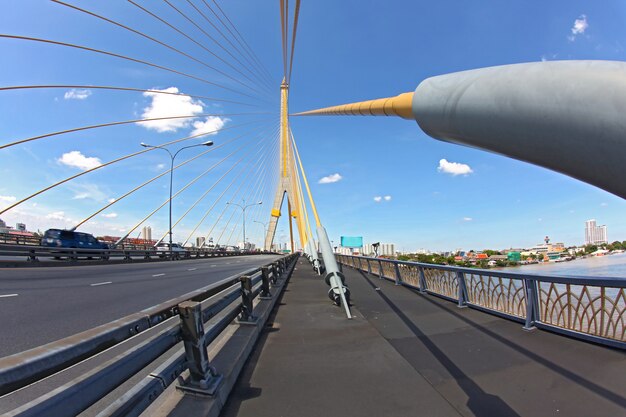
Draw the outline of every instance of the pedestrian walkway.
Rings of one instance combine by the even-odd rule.
[[[352,320],[347,320],[341,309],[333,305],[324,294],[328,288],[321,278],[314,274],[308,263],[302,258],[276,311],[244,369],[222,412],[222,416],[263,417],[296,416],[300,417],[397,416],[626,416],[626,353],[538,330],[530,332],[523,331],[521,324],[468,308],[458,308],[454,303],[397,286],[388,281],[346,268],[344,272],[352,294]]]

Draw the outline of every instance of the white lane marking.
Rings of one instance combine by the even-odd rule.
[[[91,284],[89,285],[93,287],[95,286],[98,286],[110,284],[113,282],[109,281],[105,281],[107,282],[103,282]]]
[[[152,277],[158,277],[166,275],[164,274],[166,273],[162,273],[158,274],[152,275]]]
[[[212,268],[217,266],[215,265],[211,265]]]
[[[199,268],[192,268],[188,269],[188,271],[194,271],[198,269]]]
[[[0,298],[5,298],[18,296],[18,294],[7,294],[3,295],[0,295]]]

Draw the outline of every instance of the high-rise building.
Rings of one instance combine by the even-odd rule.
[[[597,226],[595,219],[591,219],[585,222],[585,245],[593,244],[595,245],[599,244],[608,243],[607,230],[607,225]]]
[[[142,238],[145,240],[150,241],[152,240],[151,233],[151,227],[149,226],[144,226],[142,230]]]
[[[196,238],[196,246],[199,248],[203,247],[205,243],[206,240],[205,237],[201,236],[197,237]]]
[[[380,257],[381,255],[385,256],[395,256],[395,246],[393,243],[389,244],[384,243],[380,243],[377,249],[377,253]],[[364,244],[361,253],[365,256],[376,256],[376,249],[373,244]]]

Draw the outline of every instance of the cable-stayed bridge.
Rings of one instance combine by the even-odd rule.
[[[324,224],[325,211],[336,207],[318,207],[292,122],[303,115],[384,116],[413,120],[431,137],[521,160],[579,179],[623,198],[626,149],[626,63],[613,61],[563,61],[508,65],[448,73],[417,81],[415,90],[390,97],[314,109],[290,110],[290,90],[297,93],[298,47],[301,1],[279,0],[272,9],[278,62],[267,63],[254,47],[264,33],[244,34],[231,10],[216,0],[101,3],[53,1],[9,8],[18,17],[55,11],[74,25],[42,32],[23,21],[0,37],[13,59],[0,92],[20,104],[51,110],[43,131],[20,120],[5,130],[0,147],[8,179],[20,194],[4,196],[0,219],[27,219],[38,228],[107,236],[108,246],[100,249],[80,234],[76,246],[37,241],[5,243],[0,250],[6,268],[0,269],[0,307],[5,318],[0,365],[0,411],[9,415],[244,415],[248,414],[339,415],[514,415],[590,415],[618,415],[626,409],[626,392],[618,380],[626,367],[626,284],[622,279],[542,276],[336,255]],[[17,152],[32,153],[42,164],[28,168],[15,157]],[[82,108],[42,105],[42,100],[86,104]],[[43,65],[23,81],[17,70],[38,64]]]

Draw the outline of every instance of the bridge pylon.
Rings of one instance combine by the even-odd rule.
[[[280,116],[280,133],[279,137],[280,143],[280,177],[276,191],[270,217],[268,230],[265,238],[264,249],[270,250],[274,240],[278,221],[281,215],[281,210],[285,196],[287,194],[288,204],[288,211],[291,240],[291,249],[293,253],[296,249],[291,231],[292,225],[292,220],[295,219],[299,238],[299,247],[304,247],[308,239],[304,221],[303,210],[300,197],[301,191],[295,170],[295,160],[291,144],[288,114],[288,97],[289,85],[284,78],[280,88],[281,93]]]

